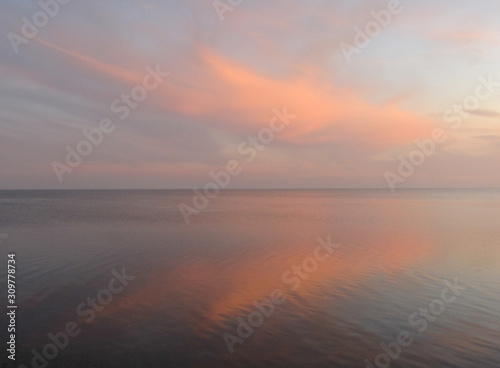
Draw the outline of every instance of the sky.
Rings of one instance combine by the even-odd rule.
[[[400,0],[144,0],[58,0],[5,0],[0,3],[0,189],[149,189],[202,188],[231,163],[240,169],[229,175],[228,188],[361,188],[500,187],[500,2],[496,0]]]

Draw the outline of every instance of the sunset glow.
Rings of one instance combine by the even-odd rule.
[[[432,1],[300,1],[282,2],[246,1],[221,13],[211,1],[139,2],[128,1],[92,4],[73,2],[61,6],[58,13],[31,38],[25,37],[23,16],[41,11],[36,2],[3,3],[1,15],[4,41],[0,46],[0,88],[3,98],[0,104],[0,154],[9,160],[2,160],[0,188],[191,188],[204,185],[210,171],[221,169],[230,159],[240,160],[238,144],[268,126],[273,109],[286,109],[297,117],[245,169],[245,173],[232,182],[229,188],[292,188],[387,187],[386,172],[397,174],[402,157],[407,160],[418,147],[414,141],[430,139],[435,129],[443,129],[447,139],[439,144],[411,176],[397,183],[398,187],[492,187],[500,185],[500,171],[493,170],[500,157],[500,42],[497,17],[499,5],[493,1],[436,3]],[[84,129],[93,130],[107,117],[116,128],[72,171],[66,170],[60,183],[52,163],[66,165],[67,145],[76,150]],[[170,74],[123,118],[110,106],[143,82],[148,66]],[[482,80],[491,80],[488,98],[472,100]]]

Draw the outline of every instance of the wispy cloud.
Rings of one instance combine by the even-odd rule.
[[[190,187],[205,180],[206,172],[224,164],[234,155],[239,142],[268,124],[269,114],[274,106],[287,106],[298,117],[248,171],[239,186],[336,186],[372,186],[378,184],[388,158],[406,149],[417,139],[425,139],[436,126],[443,127],[443,112],[472,93],[479,75],[500,75],[500,54],[497,35],[500,31],[500,4],[481,0],[480,4],[459,0],[449,4],[426,0],[411,3],[411,10],[401,14],[350,64],[345,61],[338,44],[354,37],[353,27],[366,24],[373,12],[388,6],[386,1],[274,1],[259,0],[243,2],[224,22],[220,21],[211,3],[194,0],[171,2],[148,0],[141,2],[111,0],[107,2],[71,2],[16,56],[8,42],[0,43],[0,94],[0,156],[8,158],[0,163],[0,188],[60,188],[49,164],[64,155],[66,146],[78,144],[82,129],[95,127],[110,111],[111,102],[140,82],[146,65],[161,64],[172,76],[125,121],[117,123],[117,129],[62,187]],[[470,149],[475,136],[497,136],[500,132],[491,122],[500,116],[495,107],[500,101],[497,95],[484,108],[469,112],[468,127],[453,136],[453,152],[476,152],[481,139]],[[481,150],[481,161],[465,160],[455,153],[446,161],[435,160],[436,170],[422,170],[421,184],[428,187],[438,182],[455,159],[481,170],[480,181],[497,184],[488,165],[498,159],[497,150]],[[5,34],[22,26],[21,17],[32,15],[35,4],[26,0],[0,3],[0,30]]]
[[[494,110],[478,109],[476,110],[467,110],[467,113],[478,116],[483,117],[491,118],[495,118],[500,117],[500,112]]]

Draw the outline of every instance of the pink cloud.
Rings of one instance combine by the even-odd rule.
[[[272,116],[272,109],[287,106],[289,111],[297,116],[297,120],[282,134],[281,139],[298,144],[308,144],[343,139],[357,140],[374,147],[399,145],[428,135],[431,130],[431,124],[426,118],[415,115],[393,104],[379,106],[366,101],[363,97],[345,88],[339,87],[327,82],[319,81],[308,74],[279,78],[258,72],[250,67],[229,59],[208,48],[199,48],[206,71],[194,81],[187,78],[177,79],[180,83],[167,85],[162,98],[164,109],[186,115],[212,120],[225,129],[236,131],[253,129],[257,130],[268,125],[269,120]],[[305,66],[299,70],[306,70]]]

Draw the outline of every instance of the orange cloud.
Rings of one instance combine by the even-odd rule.
[[[468,44],[475,44],[484,42],[489,44],[496,45],[500,43],[500,40],[497,33],[488,31],[474,30],[459,29],[455,30],[448,30],[434,33],[430,35],[431,39],[437,41],[441,41],[453,43]]]
[[[225,128],[231,130],[251,127],[257,129],[268,126],[272,113],[272,109],[287,106],[289,111],[298,117],[280,136],[283,140],[299,144],[308,143],[325,142],[340,139],[354,139],[375,147],[396,145],[429,135],[432,127],[427,120],[404,110],[394,104],[378,106],[366,101],[360,96],[344,88],[324,82],[320,82],[306,75],[293,76],[283,79],[265,75],[245,65],[226,58],[207,48],[199,48],[201,57],[207,69],[203,76],[194,81],[183,80],[177,77],[178,85],[168,86],[167,97],[163,97],[163,107],[187,115],[216,119]],[[297,70],[309,70],[305,66]]]
[[[130,70],[106,63],[88,56],[64,48],[51,43],[38,37],[33,38],[41,44],[70,57],[76,62],[85,68],[97,73],[112,77],[117,80],[132,84],[140,84],[145,73],[138,73]]]
[[[338,140],[346,140],[381,149],[407,143],[415,139],[428,136],[432,128],[427,120],[402,109],[395,103],[379,106],[367,101],[361,96],[343,87],[336,86],[313,77],[314,71],[308,65],[296,66],[302,73],[284,78],[266,75],[244,64],[229,59],[206,47],[197,47],[203,69],[190,72],[189,76],[177,73],[152,94],[147,103],[153,103],[161,110],[200,118],[205,122],[219,126],[227,130],[240,133],[242,129],[258,131],[261,127],[267,127],[272,116],[272,109],[287,106],[289,111],[298,117],[280,136],[280,139],[297,144],[308,144]],[[37,37],[37,42],[70,57],[73,62],[93,72],[130,84],[140,84],[144,73],[111,65],[88,56],[56,45]]]

